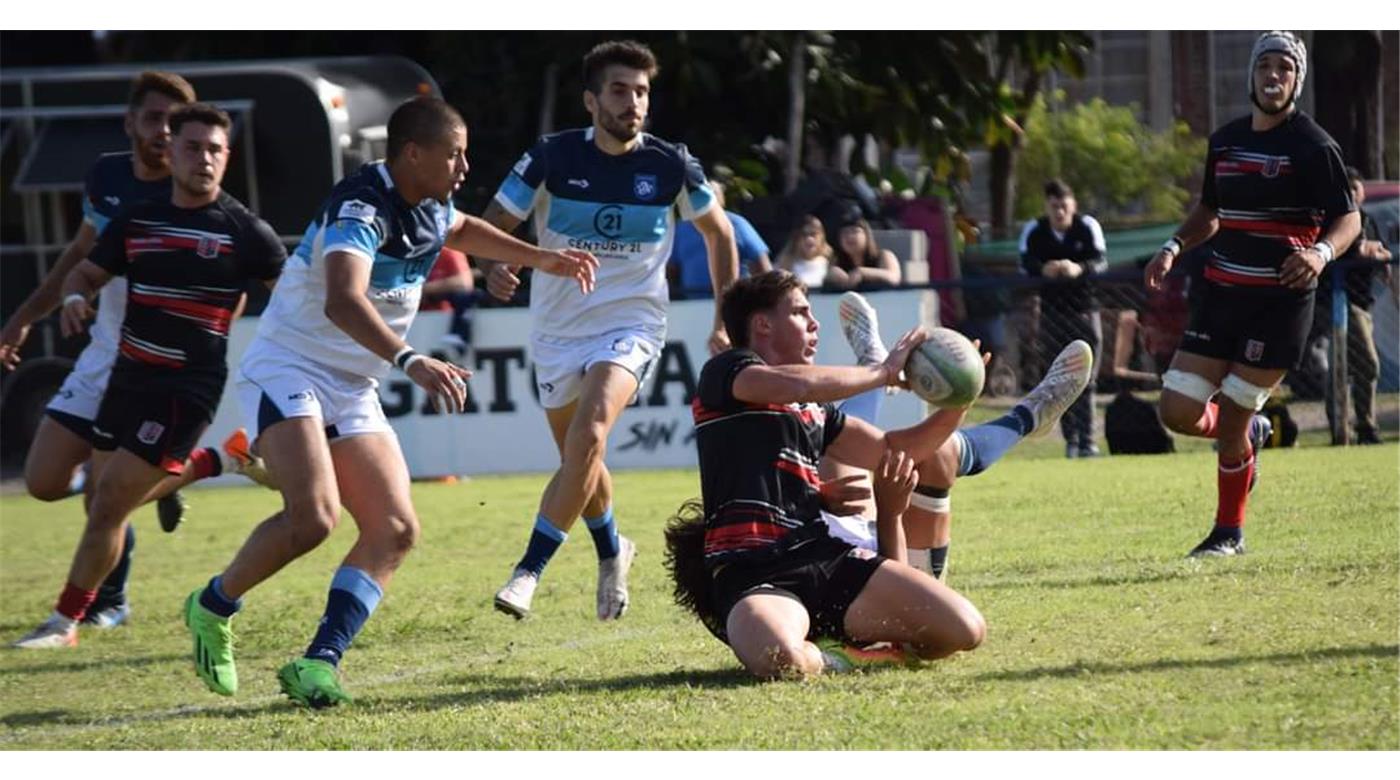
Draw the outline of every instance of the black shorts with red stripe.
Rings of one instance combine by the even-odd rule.
[[[93,449],[104,451],[124,449],[172,475],[182,475],[186,460],[211,422],[211,416],[205,407],[187,393],[158,389],[148,392],[132,392],[113,387],[106,393],[92,426]]]
[[[1190,317],[1178,349],[1184,352],[1269,369],[1292,369],[1300,363],[1312,323],[1315,300],[1315,291],[1300,292],[1285,288],[1255,288],[1221,285],[1203,280],[1192,285],[1189,295]]]
[[[743,598],[754,595],[774,595],[788,598],[803,604],[811,618],[807,639],[830,638],[845,641],[852,641],[845,631],[844,620],[847,611],[885,559],[875,553],[824,535],[788,548],[782,555],[756,564],[737,562],[720,565],[713,572],[713,601],[719,626],[724,627],[731,611]]]

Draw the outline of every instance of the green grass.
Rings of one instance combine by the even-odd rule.
[[[1208,451],[1088,462],[1060,460],[1053,436],[958,487],[950,582],[980,606],[991,628],[981,649],[924,668],[783,683],[752,683],[727,651],[670,602],[659,531],[672,508],[699,490],[693,472],[636,472],[616,475],[620,523],[642,550],[633,578],[634,607],[620,623],[601,625],[593,617],[595,559],[581,524],[545,575],[533,618],[520,624],[492,611],[489,600],[522,548],[543,477],[483,478],[457,485],[414,485],[423,538],[343,664],[355,706],[318,714],[294,708],[277,694],[275,669],[304,648],[321,610],[329,578],[354,536],[349,519],[325,546],[252,593],[237,621],[242,691],[231,701],[208,694],[193,673],[178,612],[183,596],[226,563],[249,529],[277,504],[273,494],[254,488],[191,491],[193,519],[172,536],[160,533],[149,508],[136,516],[141,535],[131,590],[134,624],[108,633],[86,630],[76,650],[0,653],[0,749],[237,749],[1166,748],[1398,749],[1400,583],[1396,447],[1268,451],[1248,530],[1251,553],[1241,559],[1197,561],[1182,558],[1208,528],[1214,500],[1214,458]],[[7,495],[0,504],[0,640],[12,641],[48,613],[61,585],[78,528],[78,503],[47,504]]]

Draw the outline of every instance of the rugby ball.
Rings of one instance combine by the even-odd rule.
[[[985,380],[985,368],[981,356],[970,340],[956,331],[945,328],[933,328],[929,338],[911,352],[904,368],[911,390],[920,398],[933,405],[946,408],[965,407],[974,402],[981,393]]]

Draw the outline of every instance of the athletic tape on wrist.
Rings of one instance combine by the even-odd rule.
[[[1161,246],[1160,251],[1168,251],[1175,255],[1180,255],[1184,247],[1184,242],[1178,237],[1173,235]]]
[[[81,293],[71,293],[63,299],[62,306],[66,307],[71,303],[76,301],[87,302],[86,296]]]
[[[412,347],[406,346],[394,354],[393,362],[397,367],[406,372],[409,366],[415,362],[415,358],[421,359],[423,356],[415,351]]]
[[[1311,247],[1313,251],[1317,252],[1323,259],[1324,264],[1330,263],[1334,258],[1335,254],[1335,250],[1331,243],[1324,240],[1320,240]]]

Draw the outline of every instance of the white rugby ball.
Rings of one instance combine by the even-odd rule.
[[[911,352],[904,369],[912,391],[923,400],[936,406],[947,408],[965,407],[971,404],[980,396],[985,380],[985,368],[981,356],[970,340],[956,331],[945,328],[933,328],[929,338]]]

